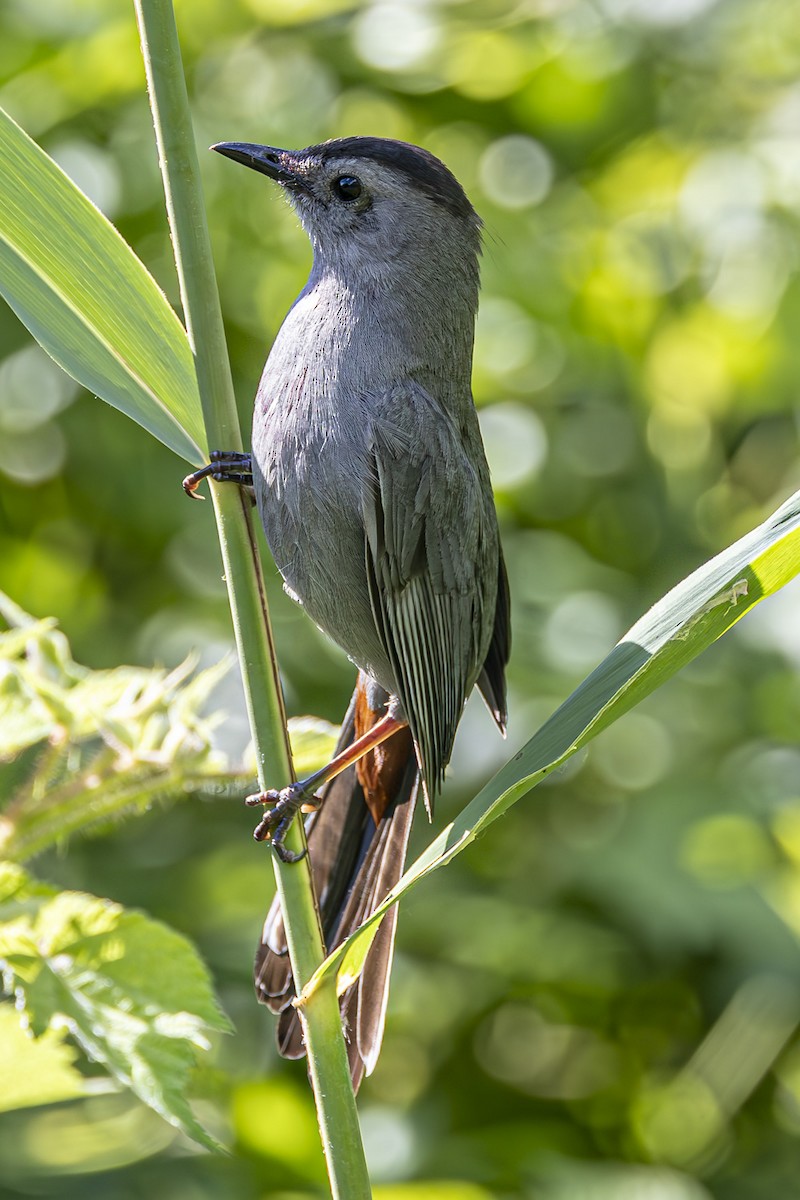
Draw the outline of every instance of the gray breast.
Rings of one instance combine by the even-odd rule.
[[[259,510],[271,552],[289,593],[303,605],[311,619],[347,652],[350,658],[391,693],[397,691],[393,674],[376,629],[369,598],[365,562],[362,489],[369,484],[366,448],[368,429],[354,405],[341,404],[335,414],[322,390],[310,385],[306,371],[276,372],[270,358],[256,400],[252,440],[254,482]]]

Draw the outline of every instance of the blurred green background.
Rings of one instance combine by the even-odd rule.
[[[497,496],[514,606],[510,739],[503,745],[479,703],[469,703],[437,823],[446,821],[668,587],[749,528],[800,485],[796,400],[800,362],[800,24],[793,0],[452,0],[359,4],[314,0],[188,0],[177,8],[200,149],[223,138],[293,146],[360,132],[413,140],[439,154],[462,180],[486,224],[474,383]],[[800,676],[800,588],[789,587],[516,808],[455,863],[415,891],[403,909],[384,1055],[359,1097],[369,1157],[382,1200],[757,1200],[800,1197]],[[203,1081],[211,1121],[236,1149],[229,1160],[198,1153],[127,1096],[105,1097],[0,1116],[0,1187],[4,1196],[302,1199],[324,1190],[322,1160],[303,1068],[276,1058],[271,1017],[253,1003],[249,963],[273,885],[266,851],[250,842],[251,818],[234,795],[195,797],[38,860],[39,877],[141,907],[197,940],[237,1031],[219,1044]],[[211,511],[181,493],[184,465],[140,429],[70,383],[5,309],[0,314],[0,586],[31,613],[58,617],[79,660],[89,665],[176,663],[193,647],[210,664],[232,645]],[[177,296],[133,13],[113,0],[6,0],[0,19],[0,101],[118,225],[173,301]],[[269,343],[305,278],[311,254],[295,218],[263,179],[205,153],[202,166],[243,427]],[[289,710],[340,720],[354,670],[285,597],[271,563],[266,569]],[[248,738],[234,671],[216,699],[230,714],[217,737],[236,756]]]

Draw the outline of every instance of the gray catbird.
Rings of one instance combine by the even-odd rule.
[[[269,545],[287,590],[360,669],[333,765],[298,785],[254,798],[272,806],[255,836],[268,837],[286,860],[283,836],[300,805],[319,805],[307,824],[308,844],[326,944],[330,951],[364,919],[401,876],[420,780],[429,814],[449,759],[465,701],[476,682],[501,730],[506,726],[505,671],[509,648],[509,599],[489,476],[470,387],[474,326],[478,295],[479,219],[454,175],[429,152],[405,143],[372,137],[348,137],[297,151],[226,142],[212,148],[278,181],[293,204],[313,244],[314,258],[310,278],[284,322],[267,361],[255,401],[251,457],[215,453],[211,466],[190,478],[190,490],[203,474],[252,482]],[[376,1063],[382,1037],[397,909],[384,920],[360,980],[341,1001],[354,1086]],[[255,965],[258,996],[280,1015],[279,1048],[290,1058],[304,1053],[280,909],[272,905]]]

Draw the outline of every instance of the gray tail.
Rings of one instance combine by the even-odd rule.
[[[324,787],[322,806],[308,818],[306,829],[311,866],[327,951],[332,951],[367,918],[402,876],[419,785],[419,775],[413,751],[377,827],[370,813],[354,767],[350,767]],[[341,997],[340,1004],[353,1086],[356,1091],[364,1075],[371,1073],[378,1059],[384,1028],[397,919],[396,905],[385,917],[371,947],[359,980]],[[255,962],[255,985],[258,999],[279,1016],[277,1036],[279,1053],[288,1058],[302,1058],[305,1053],[300,1017],[292,1004],[295,992],[279,900],[275,898],[267,916]],[[355,694],[342,727],[337,753],[354,740]]]

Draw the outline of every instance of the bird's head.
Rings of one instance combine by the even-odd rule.
[[[322,267],[379,278],[416,271],[424,274],[463,270],[477,281],[480,221],[460,184],[440,160],[427,151],[407,143],[378,137],[347,137],[295,151],[248,143],[218,143],[214,150],[275,180],[284,190],[298,212]]]

